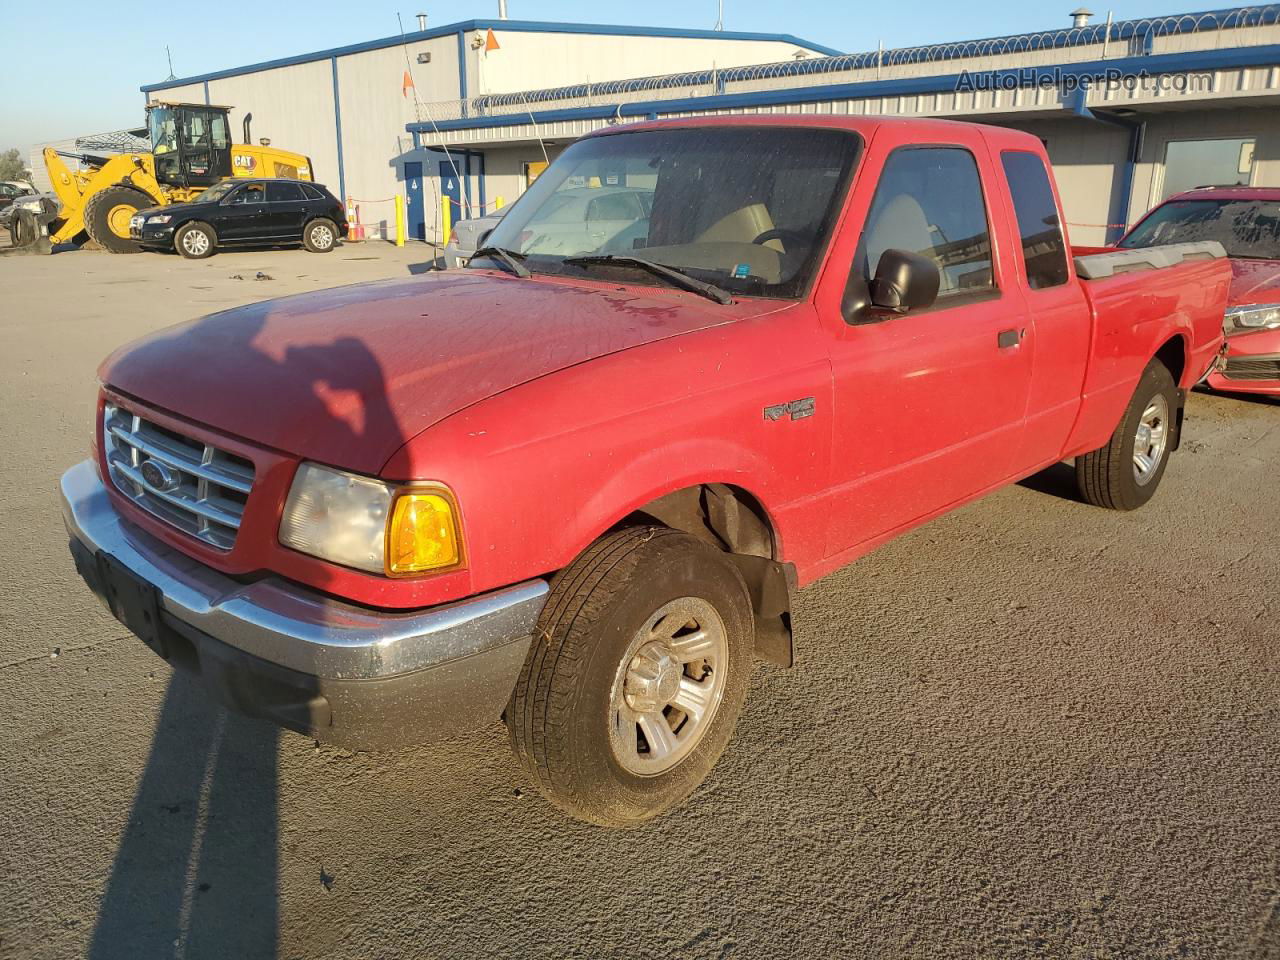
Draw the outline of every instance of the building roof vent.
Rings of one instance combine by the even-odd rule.
[[[1074,28],[1080,28],[1088,26],[1090,17],[1093,16],[1093,12],[1087,8],[1082,6],[1071,12],[1072,23]]]
[[[416,16],[419,32],[425,32],[427,28],[427,14],[423,13],[418,13]]]

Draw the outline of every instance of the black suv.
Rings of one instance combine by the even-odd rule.
[[[324,187],[315,183],[278,179],[253,180],[229,179],[208,188],[191,202],[139,210],[130,219],[130,237],[144,247],[176,251],[189,259],[208,257],[219,246],[300,244],[313,252],[329,252],[348,231],[343,205]]]

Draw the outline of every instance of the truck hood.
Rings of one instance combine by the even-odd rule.
[[[1229,295],[1229,306],[1245,306],[1255,304],[1272,304],[1280,302],[1280,261],[1251,259],[1231,259],[1233,277]]]
[[[778,301],[744,300],[726,307],[662,289],[591,285],[465,270],[356,285],[246,305],[172,327],[117,350],[100,368],[101,380],[114,389],[210,428],[297,456],[374,475],[406,441],[433,424],[470,405],[535,378],[624,349],[769,312],[779,307]]]

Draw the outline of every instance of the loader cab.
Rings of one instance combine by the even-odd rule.
[[[156,179],[163,184],[176,187],[206,187],[232,175],[231,141],[229,119],[230,107],[207,105],[158,103],[148,107],[148,125],[155,164]]]

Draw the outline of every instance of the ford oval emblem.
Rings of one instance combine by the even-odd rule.
[[[148,459],[142,463],[139,469],[142,477],[147,486],[158,492],[169,492],[177,488],[179,484],[179,479],[167,465],[154,459]]]

